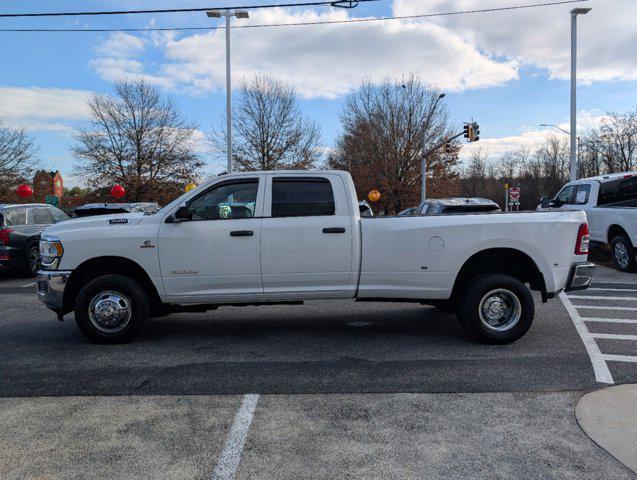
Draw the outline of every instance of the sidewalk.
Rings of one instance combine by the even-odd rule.
[[[576,408],[576,415],[579,425],[590,438],[637,474],[637,384],[616,386],[590,393],[581,398]]]

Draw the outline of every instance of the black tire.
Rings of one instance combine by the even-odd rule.
[[[626,234],[619,234],[614,237],[611,242],[611,253],[614,264],[620,271],[627,272],[633,272],[637,271],[637,262],[635,262],[635,256],[633,247],[630,240]]]
[[[25,274],[26,274],[32,277],[35,277],[40,269],[41,265],[41,261],[40,257],[39,246],[37,243],[31,243],[27,248],[25,254],[26,261],[26,265],[24,270]]]
[[[75,318],[78,328],[87,338],[96,343],[113,344],[130,342],[134,339],[150,315],[150,307],[147,292],[134,280],[123,275],[109,274],[94,278],[80,290],[75,302]],[[116,318],[107,319],[109,312]],[[101,321],[99,311],[103,313]]]
[[[507,344],[515,341],[522,337],[530,328],[534,317],[534,302],[530,290],[522,283],[512,276],[503,274],[486,274],[476,278],[467,284],[456,305],[457,315],[462,325],[481,342],[491,344]],[[496,319],[491,322],[482,307],[489,313],[488,304],[493,306],[492,315],[497,316],[499,311],[503,314],[501,323]],[[504,306],[504,312],[501,311]]]

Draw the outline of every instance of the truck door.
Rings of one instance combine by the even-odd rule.
[[[233,295],[239,296],[259,294],[263,292],[260,268],[260,238],[264,189],[262,178],[256,177],[230,179],[215,184],[186,203],[190,220],[174,223],[162,223],[159,233],[158,248],[162,278],[167,296],[175,298],[214,301],[215,297]]]
[[[346,290],[352,270],[353,215],[342,178],[336,175],[303,174],[295,176],[289,175],[283,176],[269,176],[262,230],[262,274],[265,293],[324,292],[338,292]]]

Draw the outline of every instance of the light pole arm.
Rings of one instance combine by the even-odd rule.
[[[423,156],[426,157],[443,146],[456,139],[464,135],[464,131],[461,132],[452,136],[437,144],[433,147],[426,151]]]

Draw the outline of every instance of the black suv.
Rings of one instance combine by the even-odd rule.
[[[408,215],[449,215],[460,214],[483,213],[492,213],[501,212],[499,205],[491,200],[477,197],[471,198],[466,198],[461,198],[433,199],[427,200],[416,207],[415,211]]]
[[[139,202],[137,203],[101,203],[87,204],[76,208],[72,214],[73,218],[82,217],[127,213],[142,213],[149,215],[157,213],[162,208],[155,203],[145,202]]]
[[[7,269],[14,269],[21,270],[30,275],[35,275],[40,267],[39,240],[41,234],[47,226],[70,219],[65,213],[54,207],[43,204],[27,204],[23,205],[7,204],[0,204],[0,270]]]

